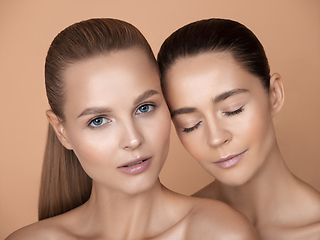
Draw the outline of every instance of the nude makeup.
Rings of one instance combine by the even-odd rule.
[[[240,162],[244,155],[247,151],[246,149],[245,151],[239,154],[236,154],[221,158],[216,162],[214,162],[218,167],[223,168],[225,169],[234,167],[235,166]]]
[[[128,161],[128,162],[117,168],[122,172],[131,175],[133,175],[141,173],[145,171],[149,166],[151,162],[152,157],[146,157],[148,158],[142,157],[138,157]]]

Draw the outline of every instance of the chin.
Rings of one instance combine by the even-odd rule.
[[[248,181],[241,180],[237,179],[227,179],[227,180],[225,179],[221,180],[217,179],[217,180],[225,185],[233,187],[239,187],[245,185]]]
[[[128,195],[137,195],[145,193],[152,189],[156,184],[157,180],[158,179],[145,179],[142,181],[140,181],[130,186],[124,190]]]
[[[216,176],[216,180],[217,180],[223,184],[229,186],[235,187],[239,187],[244,185],[249,182],[252,177],[251,175],[246,173],[242,173],[238,172],[239,173],[231,172],[230,173],[218,176]]]

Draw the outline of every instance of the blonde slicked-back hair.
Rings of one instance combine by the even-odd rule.
[[[146,53],[149,58],[151,63],[158,69],[156,61],[150,46],[139,30],[129,23],[120,20],[105,18],[99,19],[90,19],[73,24],[62,31],[56,36],[51,44],[47,54],[45,66],[45,82],[48,101],[51,109],[62,122],[65,121],[64,108],[64,103],[66,99],[63,78],[62,76],[64,71],[70,64],[99,55],[105,55],[111,52],[129,49],[135,47],[142,49]],[[65,148],[59,141],[52,127],[49,125],[48,133],[43,165],[39,201],[39,209],[38,216],[39,220],[45,219],[51,217],[64,213],[81,205],[89,199],[92,187],[92,179],[86,174],[73,151]]]

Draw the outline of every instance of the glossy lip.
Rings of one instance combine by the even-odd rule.
[[[144,172],[149,166],[151,162],[152,157],[141,157],[141,156],[134,158],[129,160],[129,161],[122,165],[117,168],[122,172],[127,174],[132,175],[138,174]],[[139,163],[140,162],[142,163]]]
[[[230,156],[220,158],[217,162],[214,162],[218,167],[226,169],[229,168],[233,167],[239,163],[244,155],[247,151],[246,149],[245,151],[239,154],[229,155]]]

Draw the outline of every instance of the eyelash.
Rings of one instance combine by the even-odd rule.
[[[240,108],[234,111],[228,112],[222,112],[227,116],[232,116],[236,115],[240,113],[245,109],[243,107],[245,106],[241,106]]]
[[[104,116],[98,116],[94,118],[89,121],[88,126],[92,128],[97,128],[101,127],[107,123],[111,121],[109,120]],[[154,110],[156,106],[157,105],[149,103],[147,104],[143,104],[138,107],[136,111],[136,113],[137,115],[146,114],[150,112],[150,111],[154,111]],[[140,112],[142,107],[145,107],[146,106],[150,107],[151,105],[151,110],[147,109],[149,110],[146,112],[137,113],[137,112],[140,108]],[[94,125],[93,122],[100,119],[101,119],[105,120],[101,123],[103,124],[98,125]]]
[[[145,103],[141,105],[137,108],[137,109],[135,113],[138,115],[145,114],[151,113],[150,112],[155,110],[156,106],[155,104],[151,103]],[[138,112],[140,108],[140,112],[142,107],[143,107],[148,106],[150,108],[151,106],[151,109],[147,109],[149,110],[146,112],[142,112],[138,113]]]
[[[98,116],[89,121],[88,126],[92,128],[97,128],[101,127],[107,123],[108,122],[110,122],[110,120],[109,120],[104,116]],[[103,119],[104,121],[102,124],[97,126],[98,125],[93,125],[94,121],[99,120],[99,119]]]
[[[200,122],[199,122],[192,127],[188,128],[184,128],[182,132],[183,132],[187,133],[192,131],[198,128],[199,126],[202,122],[201,120]]]
[[[236,115],[240,113],[245,109],[243,107],[245,106],[241,106],[240,108],[234,111],[230,112],[224,112],[224,114],[226,114],[228,116],[232,116]],[[203,122],[201,121],[199,122],[193,126],[189,128],[184,128],[182,132],[188,133],[193,131],[199,127],[199,125]]]

